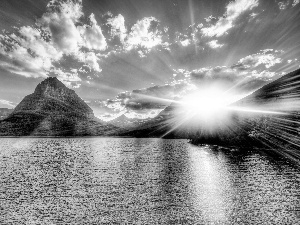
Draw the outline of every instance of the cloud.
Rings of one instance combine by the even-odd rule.
[[[67,86],[70,87],[74,88],[78,88],[80,87],[80,83],[79,83],[81,80],[79,76],[78,75],[78,70],[76,69],[71,69],[70,72],[65,72],[60,69],[54,69],[50,72],[52,72],[57,75],[57,78]]]
[[[77,27],[83,40],[82,46],[83,46],[89,49],[103,51],[101,50],[105,50],[107,46],[106,40],[103,34],[101,29],[98,25],[96,20],[94,14],[91,14],[89,18],[90,22],[90,25],[86,25]]]
[[[207,43],[209,47],[214,49],[223,47],[225,45],[223,44],[219,44],[217,40],[213,40]]]
[[[216,21],[217,19],[218,18],[214,17],[212,15],[206,18],[203,19],[208,23],[212,21]]]
[[[52,60],[48,58],[44,57],[40,57],[32,55],[27,49],[15,43],[10,43],[12,44],[8,46],[12,49],[8,51],[4,50],[8,48],[4,44],[0,44],[0,67],[12,73],[27,77],[47,77],[48,72],[52,65]]]
[[[98,62],[99,58],[97,56],[94,52],[80,52],[75,56],[79,61],[84,63],[86,67],[88,67],[90,71],[92,71],[101,72],[102,70],[99,65]]]
[[[221,82],[223,86],[224,85],[229,87],[235,87],[236,90],[241,93],[248,93],[260,87],[264,84],[269,81],[274,77],[279,74],[269,69],[277,64],[282,63],[282,59],[279,56],[281,52],[270,49],[265,49],[267,50],[262,50],[258,53],[247,56],[241,59],[235,64],[229,67],[228,66],[206,67],[190,71],[189,73],[184,72],[189,75],[185,77],[190,77],[192,83],[199,87],[204,86],[208,84]]]
[[[230,2],[226,7],[226,11],[224,15],[218,19],[218,21],[213,25],[208,26],[210,27],[204,27],[200,30],[204,36],[213,37],[219,37],[226,34],[228,30],[230,30],[233,26],[234,28],[234,23],[238,17],[244,13],[245,12],[254,8],[258,6],[258,0],[235,0],[237,1]]]
[[[82,9],[82,0],[67,0],[61,1],[53,0],[48,3],[46,12],[37,20],[35,25],[31,26],[25,26],[15,29],[15,33],[0,35],[0,67],[12,73],[27,77],[47,77],[50,73],[55,72],[62,74],[65,69],[60,67],[60,61],[66,56],[70,56],[85,64],[90,71],[101,72],[101,69],[98,63],[99,59],[95,51],[102,51],[106,49],[107,45],[106,40],[102,33],[102,31],[95,18],[93,13],[88,18],[88,24],[83,24],[81,20],[84,16]],[[65,83],[69,79],[73,82],[72,76],[64,76]]]
[[[284,10],[288,7],[289,3],[289,1],[287,2],[278,2],[278,5],[280,10]]]
[[[237,68],[241,70],[253,68],[258,66],[261,65],[265,66],[267,69],[273,66],[282,62],[282,59],[278,57],[277,58],[278,52],[274,51],[271,49],[266,49],[268,50],[264,50],[256,54],[250,55],[239,60],[238,63],[233,66],[235,68]]]
[[[292,7],[294,7],[300,3],[300,0],[296,0],[290,1],[292,0],[286,0],[288,1],[284,1],[278,2],[279,9],[282,10],[280,11],[287,9],[290,4],[292,4]]]
[[[123,114],[127,117],[133,119],[135,118],[140,119],[144,119],[153,118],[159,114],[163,109],[153,109],[149,110],[139,111],[138,113],[134,111],[129,111]]]
[[[146,17],[141,20],[137,21],[137,23],[133,25],[130,32],[127,37],[125,44],[125,48],[126,50],[130,50],[137,47],[141,47],[147,50],[149,50],[155,46],[160,45],[162,45],[162,36],[161,32],[157,28],[159,22],[156,18],[152,17]]]
[[[188,39],[184,39],[186,40],[180,41],[181,45],[186,47],[187,46],[191,44],[191,41]]]
[[[17,105],[14,103],[6,100],[0,99],[0,104],[2,108],[4,104],[4,108],[5,107],[13,108]]]
[[[300,0],[294,0],[292,6],[294,7],[300,3]]]
[[[107,22],[107,24],[111,26],[111,31],[110,31],[112,36],[116,36],[120,38],[121,43],[124,43],[124,41],[127,35],[127,30],[125,26],[125,21],[124,17],[120,14],[119,15],[113,18],[109,18]]]
[[[66,54],[77,52],[79,49],[79,44],[81,41],[81,37],[79,32],[75,25],[75,23],[79,21],[79,18],[83,16],[81,0],[71,1],[72,0],[64,1],[58,1],[54,0],[47,4],[47,12],[38,20],[38,24],[51,34],[51,38],[53,43],[55,47],[59,49]]]
[[[121,112],[126,113],[126,116],[130,117],[145,118],[153,117],[162,110],[168,105],[176,98],[182,96],[188,89],[189,84],[185,81],[177,81],[169,84],[153,86],[147,88],[134,90],[130,92],[123,92],[117,95],[115,99],[110,99],[104,102],[102,106],[111,109],[111,113],[113,116]]]

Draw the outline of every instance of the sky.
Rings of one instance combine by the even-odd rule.
[[[300,63],[300,0],[215,0],[50,0],[0,0],[0,107],[13,108],[27,95],[32,93],[37,84],[49,76],[55,76],[70,88],[74,89],[79,96],[93,109],[96,116],[104,120],[110,120],[122,114],[131,118],[152,118],[175,99],[179,99],[193,91],[200,90],[209,84],[219,83],[242,96],[283,75],[299,68]]]

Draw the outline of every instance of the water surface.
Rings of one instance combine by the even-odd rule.
[[[224,150],[208,146],[194,146],[183,140],[94,138],[1,138],[0,143],[0,224],[300,224],[300,169],[285,159],[264,152],[230,149]]]

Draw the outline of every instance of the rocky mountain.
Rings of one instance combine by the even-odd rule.
[[[28,135],[39,136],[67,136],[90,135],[104,135],[112,130],[114,126],[108,125],[104,125],[96,118],[95,118],[92,110],[75,92],[75,91],[68,88],[55,77],[49,77],[36,86],[35,92],[27,96],[18,104],[12,113],[8,117],[0,122],[0,135],[5,136],[24,136]]]
[[[13,110],[13,109],[4,108],[0,108],[0,120],[2,120],[8,117],[10,113],[11,114]]]

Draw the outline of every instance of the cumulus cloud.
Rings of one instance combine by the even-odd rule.
[[[111,26],[111,35],[119,37],[121,42],[124,43],[124,41],[127,35],[127,30],[125,26],[125,21],[124,17],[120,14],[118,16],[111,18],[108,19],[107,24]]]
[[[207,43],[209,47],[214,49],[223,47],[225,45],[223,44],[219,44],[217,40],[213,40]]]
[[[245,12],[254,8],[258,6],[258,0],[237,0],[229,3],[226,7],[226,13],[221,17],[218,20],[214,25],[210,25],[209,27],[204,27],[200,30],[204,36],[212,37],[217,36],[215,37],[219,37],[227,33],[227,31],[233,27],[234,27],[234,23],[238,17],[244,13]]]
[[[200,86],[208,84],[208,83],[221,82],[229,87],[234,87],[240,92],[248,93],[248,92],[260,87],[275,76],[280,74],[270,70],[270,68],[279,63],[282,63],[282,59],[279,57],[280,51],[275,51],[271,49],[267,49],[259,52],[259,53],[247,56],[241,59],[235,64],[229,67],[228,66],[206,67],[190,71],[189,76],[191,80],[195,85]]]
[[[83,46],[89,49],[98,50],[105,50],[107,46],[106,40],[103,34],[101,29],[98,25],[96,20],[94,14],[91,14],[89,18],[90,22],[90,25],[86,25],[77,27],[81,35],[82,39],[82,46]]]
[[[133,25],[129,34],[126,40],[125,46],[126,50],[130,50],[137,47],[141,47],[146,49],[149,50],[155,46],[160,45],[162,45],[162,37],[161,33],[157,28],[159,22],[156,18],[152,17],[146,17],[141,20],[137,21],[137,23]]]
[[[79,52],[75,57],[81,62],[83,62],[87,68],[91,71],[101,72],[102,70],[99,65],[98,62],[99,58],[97,56],[94,52]]]
[[[102,72],[98,62],[99,59],[95,51],[102,51],[106,49],[107,45],[106,40],[102,33],[102,31],[95,18],[93,13],[88,18],[89,24],[83,24],[81,19],[85,16],[82,10],[82,0],[67,0],[61,1],[53,0],[48,3],[46,12],[37,20],[35,25],[31,26],[25,26],[15,29],[15,33],[0,35],[0,67],[12,73],[27,77],[46,77],[51,73],[60,74],[66,83],[68,79],[71,83],[80,81],[78,75],[71,75],[65,72],[63,68],[59,68],[59,62],[65,56],[70,56],[82,63],[91,71]]]
[[[78,22],[80,17],[83,16],[81,0],[71,1],[70,0],[63,2],[52,0],[47,6],[47,12],[38,20],[38,24],[46,30],[50,32],[52,41],[55,47],[61,50],[67,54],[77,52],[79,47],[79,43],[81,42],[81,38],[80,34],[75,25],[76,22]]]
[[[300,0],[294,0],[292,4],[293,7],[299,4],[300,2]]]
[[[278,5],[280,10],[284,10],[288,7],[289,3],[290,2],[278,2]]]
[[[273,49],[266,49],[268,50],[264,50],[256,54],[250,55],[239,60],[238,63],[233,66],[235,68],[242,70],[256,67],[260,65],[266,66],[264,67],[267,68],[267,69],[274,66],[275,65],[282,62],[282,59],[278,57],[277,58],[278,52],[277,50],[277,52],[272,50]]]
[[[187,46],[191,44],[191,41],[188,39],[184,39],[186,40],[180,41],[180,42],[182,46]]]
[[[294,7],[300,3],[300,0],[296,0],[290,1],[292,0],[286,0],[288,1],[284,1],[278,2],[279,9],[282,10],[280,11],[287,9],[290,4],[293,6],[291,7]]]
[[[0,57],[1,59],[0,66],[10,72],[27,77],[46,77],[48,73],[52,66],[52,62],[61,59],[62,53],[58,50],[50,43],[46,41],[41,30],[37,28],[33,28],[28,26],[26,27],[22,27],[18,30],[17,34],[13,33],[9,35],[0,35]]]

